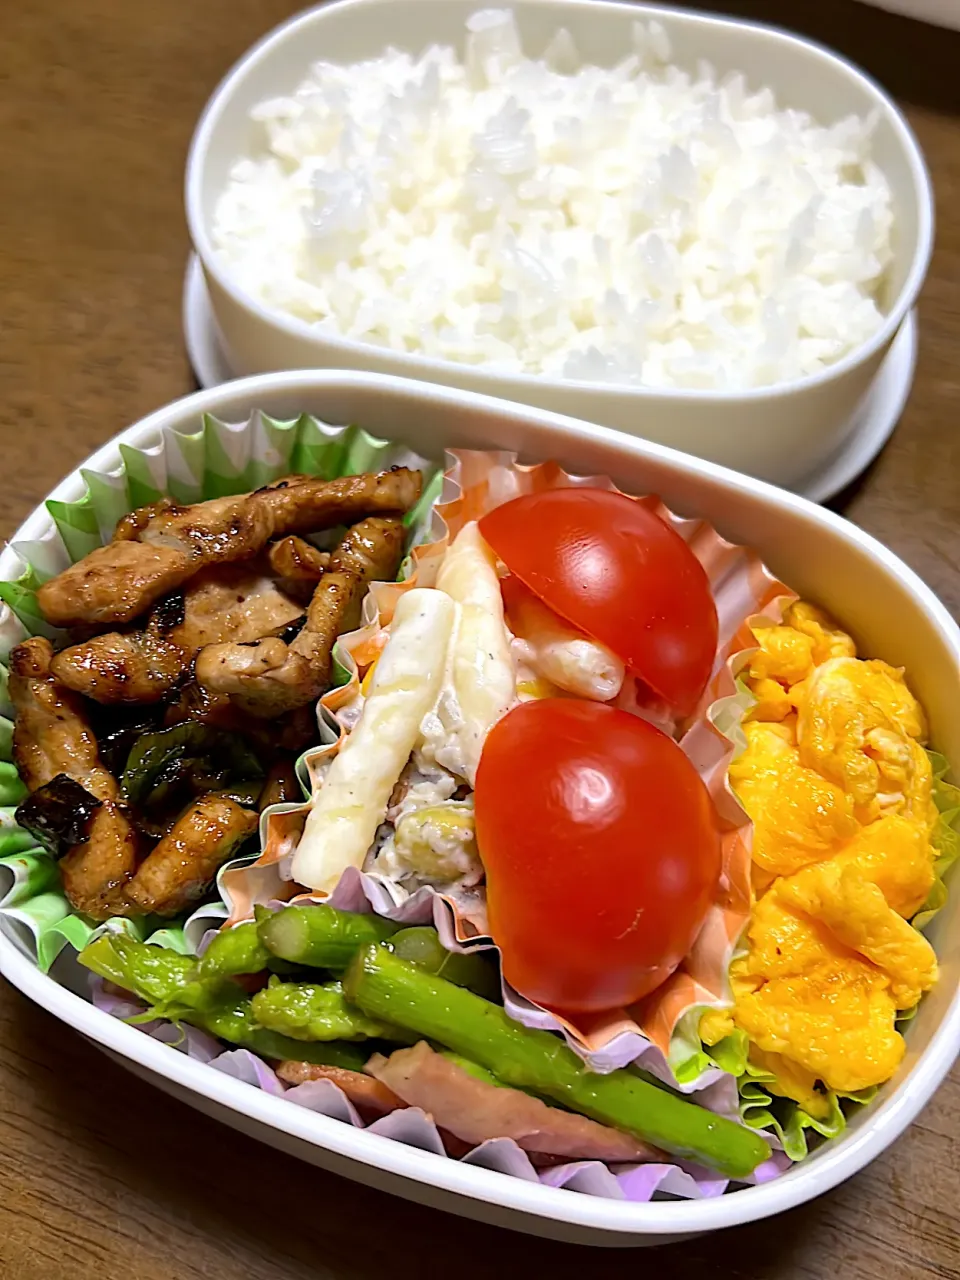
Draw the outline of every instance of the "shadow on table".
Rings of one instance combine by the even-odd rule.
[[[56,1178],[93,1206],[106,1187],[122,1187],[109,1228],[95,1233],[101,1280],[140,1275],[153,1280],[193,1279],[298,1280],[409,1280],[437,1272],[495,1276],[497,1280],[528,1280],[534,1270],[553,1279],[655,1265],[660,1280],[716,1274],[761,1280],[789,1275],[798,1244],[816,1232],[817,1206],[808,1206],[776,1220],[648,1253],[627,1249],[599,1250],[539,1240],[432,1211],[315,1169],[232,1132],[137,1080],[10,990],[5,995],[10,1063],[18,1073],[31,1066],[18,1128],[21,1149],[30,1147],[29,1132],[57,1134],[62,1163]],[[28,1156],[16,1179],[17,1200],[26,1210],[47,1193],[43,1173]],[[87,1231],[100,1215],[76,1223],[61,1188],[62,1230]],[[63,1269],[58,1280],[72,1280],[82,1272]]]
[[[792,3],[773,3],[769,0],[697,0],[691,7],[708,12],[781,25],[835,49],[865,70],[896,99],[943,112],[960,112],[960,77],[956,74],[960,61],[960,32],[939,28],[859,3],[840,3],[836,0],[796,0]]]
[[[839,515],[849,518],[849,509],[860,493],[864,491],[883,456],[881,452],[865,469],[839,492],[822,504],[827,509]]]

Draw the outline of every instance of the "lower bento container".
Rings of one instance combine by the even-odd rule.
[[[960,630],[930,590],[897,557],[855,526],[801,498],[679,453],[560,415],[466,392],[373,374],[322,371],[256,376],[182,399],[127,429],[88,460],[87,468],[102,473],[120,467],[122,445],[158,445],[166,431],[198,431],[205,412],[225,421],[244,421],[255,409],[287,421],[305,411],[331,424],[356,423],[440,463],[445,447],[517,449],[524,461],[554,459],[571,472],[608,474],[620,488],[635,494],[654,492],[677,514],[704,517],[728,540],[756,548],[772,571],[794,589],[837,615],[866,653],[907,668],[915,691],[929,712],[932,740],[960,777]],[[960,900],[955,891],[928,931],[940,959],[941,978],[908,1028],[906,1061],[873,1103],[850,1117],[846,1131],[774,1181],[708,1200],[627,1203],[533,1183],[432,1154],[297,1107],[190,1059],[103,1012],[38,968],[20,938],[0,923],[0,972],[22,992],[143,1079],[234,1128],[313,1164],[430,1206],[546,1237],[588,1244],[649,1246],[755,1220],[790,1209],[836,1186],[885,1150],[928,1102],[960,1051]],[[52,532],[53,520],[42,505],[24,523],[12,541],[34,543]],[[75,502],[86,484],[78,468],[53,491],[52,499]],[[17,576],[17,554],[8,546],[0,556],[0,580]]]

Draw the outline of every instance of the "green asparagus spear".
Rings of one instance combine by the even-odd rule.
[[[103,978],[139,996],[152,1005],[164,1006],[173,1004],[199,1006],[205,1003],[209,988],[196,980],[196,959],[165,948],[137,941],[122,933],[112,932],[103,934],[85,947],[78,957],[81,963]]]
[[[157,1016],[188,1023],[217,1037],[271,1059],[293,1059],[362,1070],[367,1054],[349,1044],[312,1044],[289,1038],[259,1025],[254,1015],[251,1000],[236,984],[228,981],[200,981],[195,978],[195,960],[170,950],[134,940],[120,933],[104,934],[84,948],[78,957],[81,963],[105,979],[137,995],[155,1008]]]
[[[434,1046],[436,1052],[446,1059],[452,1062],[467,1074],[485,1083],[499,1087],[508,1087],[490,1071],[475,1062],[449,1050]],[[526,1088],[521,1091],[539,1099],[547,1105],[558,1106],[556,1102],[544,1093],[530,1088]],[[566,1110],[570,1108],[560,1108]]]
[[[385,941],[404,958],[459,985],[466,986],[491,999],[499,993],[498,976],[488,960],[478,955],[468,955],[448,952],[442,945],[435,929],[423,926],[402,928],[394,923],[373,915],[341,911],[324,904],[288,907],[258,920],[259,939],[270,955],[306,966],[339,971],[345,968],[359,948],[372,942]]]
[[[207,980],[225,978],[233,976],[258,973],[267,968],[271,956],[260,940],[256,923],[250,921],[219,932],[212,940],[200,959],[197,968],[199,978]]]
[[[246,1048],[266,1059],[304,1061],[362,1071],[370,1052],[349,1043],[306,1041],[287,1036],[259,1024],[253,1009],[253,1001],[238,988],[229,989],[228,983],[219,996],[206,1010],[184,1014],[183,1019],[230,1043]]]
[[[490,1072],[485,1068],[459,1054],[446,1050],[440,1050],[440,1055],[451,1062],[473,1078],[487,1084],[502,1087],[502,1083]]]
[[[374,915],[342,911],[324,904],[285,907],[259,923],[259,935],[263,944],[272,955],[306,966],[337,971],[346,968],[356,951],[366,944],[379,942],[395,933],[400,926]]]
[[[347,997],[371,1016],[389,1020],[438,1042],[491,1071],[506,1084],[544,1094],[575,1111],[632,1134],[679,1157],[696,1161],[732,1178],[745,1178],[770,1154],[766,1143],[754,1132],[651,1085],[630,1071],[619,1070],[603,1075],[590,1071],[561,1039],[550,1032],[527,1028],[512,1020],[502,1008],[402,960],[383,947],[368,946],[359,951],[343,979]]]
[[[442,944],[435,928],[423,926],[402,929],[390,938],[387,945],[399,957],[458,986],[465,987],[488,999],[496,1000],[500,993],[500,985],[497,971],[484,955],[450,952]]]
[[[379,1020],[370,1018],[345,1000],[341,983],[284,983],[272,978],[269,985],[254,995],[252,1002],[253,1013],[260,1026],[300,1041],[361,1040],[369,1038],[390,1038],[390,1028]]]

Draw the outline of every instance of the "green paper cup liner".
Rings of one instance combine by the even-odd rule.
[[[243,423],[225,423],[205,414],[194,432],[167,430],[158,444],[145,448],[120,444],[122,463],[114,472],[80,471],[87,490],[77,502],[47,501],[52,526],[42,538],[12,545],[23,566],[18,578],[0,583],[0,659],[5,663],[12,648],[28,635],[44,635],[56,641],[64,635],[43,620],[35,593],[41,584],[110,539],[120,517],[165,495],[183,504],[245,492],[292,473],[312,474],[327,479],[405,465],[424,472],[423,498],[407,518],[410,548],[429,536],[433,501],[439,494],[443,475],[435,464],[390,441],[376,438],[356,426],[332,426],[307,415],[281,422],[256,411]],[[0,928],[46,972],[65,946],[78,951],[103,930],[119,928],[174,948],[194,953],[205,931],[220,927],[228,912],[221,899],[205,904],[178,921],[112,919],[100,925],[76,914],[63,894],[57,864],[15,820],[15,807],[27,794],[12,761],[12,712],[7,693],[7,667],[0,663]]]

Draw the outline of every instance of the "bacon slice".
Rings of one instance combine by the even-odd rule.
[[[600,1124],[584,1116],[560,1110],[515,1089],[491,1084],[474,1076],[443,1055],[435,1052],[423,1041],[414,1047],[397,1050],[388,1057],[377,1054],[367,1063],[366,1070],[410,1106],[419,1107],[432,1116],[437,1125],[473,1147],[492,1138],[510,1137],[524,1150],[546,1156],[613,1162],[657,1161],[663,1158],[663,1153],[625,1133]]]
[[[287,1084],[298,1085],[310,1081],[326,1079],[338,1086],[365,1119],[377,1118],[407,1106],[391,1089],[370,1075],[339,1067],[290,1060],[281,1062],[276,1068],[277,1075]]]

